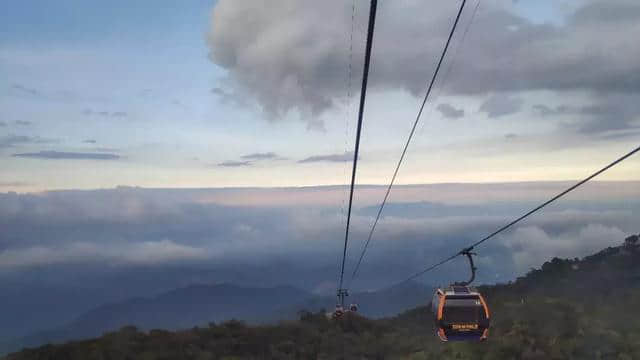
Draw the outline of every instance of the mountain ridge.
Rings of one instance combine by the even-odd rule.
[[[0,348],[0,353],[5,353],[25,347],[96,337],[108,331],[114,331],[124,326],[132,325],[144,330],[160,329],[167,330],[187,329],[196,326],[207,326],[208,323],[229,320],[238,320],[257,325],[295,319],[300,310],[324,311],[333,309],[336,298],[328,296],[319,296],[289,285],[282,285],[271,287],[258,287],[242,286],[229,283],[195,284],[175,289],[150,297],[135,297],[122,301],[100,305],[82,314],[62,327],[41,331],[10,341]],[[352,297],[367,305],[361,308],[365,315],[375,318],[394,315],[408,308],[423,304],[430,296],[432,289],[412,282],[400,288],[394,287],[373,291],[352,294]],[[396,296],[398,291],[404,292],[403,296]]]

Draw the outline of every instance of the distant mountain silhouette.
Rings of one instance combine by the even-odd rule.
[[[88,338],[99,336],[108,331],[116,330],[126,325],[133,325],[143,330],[158,329],[173,330],[190,328],[196,326],[207,326],[209,322],[217,322],[234,319],[256,324],[296,319],[300,310],[318,311],[322,309],[330,311],[335,307],[335,297],[319,297],[300,289],[289,286],[281,286],[269,288],[242,287],[230,284],[217,285],[195,285],[177,289],[149,298],[134,298],[126,301],[100,306],[87,312],[63,327],[26,336],[3,346],[0,350],[11,351],[27,346],[36,346],[46,343]],[[350,297],[353,301],[362,303],[361,310],[363,315],[374,318],[394,315],[413,307],[423,304],[432,296],[432,289],[413,282],[378,291],[355,293]]]
[[[239,319],[255,323],[271,321],[285,307],[301,303],[314,295],[291,286],[283,286],[268,288],[258,288],[242,287],[229,284],[195,285],[173,290],[151,298],[135,298],[122,302],[100,306],[82,315],[64,327],[27,336],[5,346],[10,351],[23,346],[35,346],[46,343],[94,337],[126,325],[134,325],[142,329],[163,329],[172,330],[205,325],[210,322],[216,322],[232,319]]]
[[[356,303],[359,307],[359,313],[364,316],[372,318],[377,318],[393,316],[408,309],[427,304],[433,295],[434,289],[416,282],[406,282],[406,283],[383,289],[376,291],[352,293],[345,301],[348,303]],[[296,305],[296,312],[302,309],[314,312],[324,309],[332,311],[335,306],[336,297],[316,297],[309,299],[303,303]]]

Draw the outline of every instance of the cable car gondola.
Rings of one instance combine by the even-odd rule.
[[[483,341],[487,339],[490,322],[490,316],[488,306],[482,295],[475,288],[468,286],[475,279],[475,269],[472,257],[471,249],[466,249],[461,252],[462,255],[466,255],[469,259],[472,271],[472,276],[470,280],[466,282],[455,283],[444,289],[437,289],[432,300],[432,310],[435,322],[437,336],[443,341]]]
[[[345,311],[343,307],[339,304],[337,304],[335,309],[333,313],[332,314],[332,318],[335,319],[339,319],[344,315]]]
[[[344,298],[349,296],[347,289],[339,289],[337,292],[337,301],[335,309],[332,315],[332,319],[340,319],[344,314],[348,312],[357,313],[358,311],[358,305],[352,302],[346,310],[343,304],[344,304]]]
[[[458,286],[454,285],[444,289],[438,289],[435,294],[432,303],[432,310],[434,314],[438,338],[443,341],[482,341],[487,339],[490,321],[488,307],[482,295],[475,288],[467,286]]]
[[[358,309],[358,305],[356,304],[350,304],[348,309],[344,309],[343,305],[337,304],[335,309],[333,313],[331,313],[331,317],[334,319],[339,319],[344,315],[347,313],[357,313]]]

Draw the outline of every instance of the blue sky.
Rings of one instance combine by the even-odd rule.
[[[349,37],[336,30],[350,25],[350,3],[335,2],[312,11],[302,3],[275,2],[269,7],[209,1],[161,2],[6,1],[0,19],[0,162],[5,170],[0,176],[0,190],[29,191],[69,188],[101,188],[122,185],[154,187],[279,186],[342,184],[347,181],[349,153],[352,149],[367,3],[356,3],[350,99],[346,99]],[[633,107],[637,92],[599,91],[596,83],[583,85],[579,77],[539,84],[516,75],[541,67],[558,72],[551,64],[572,57],[578,71],[593,60],[593,52],[579,50],[529,63],[522,54],[554,41],[560,43],[594,30],[570,21],[579,8],[598,5],[597,1],[570,2],[488,1],[481,4],[472,24],[470,16],[475,3],[470,1],[446,66],[447,74],[434,93],[399,179],[399,183],[486,182],[576,179],[629,149],[638,137],[638,109]],[[365,115],[360,182],[386,183],[415,114],[436,52],[456,6],[438,6],[432,15],[422,18],[412,15],[421,4],[408,1],[381,7],[371,73],[372,86]],[[502,22],[515,39],[527,38],[530,44],[498,53],[481,53],[493,45],[492,30]],[[425,48],[411,55],[393,44],[421,28],[439,30],[416,38]],[[481,60],[516,65],[513,76],[498,83],[501,72],[482,74]],[[587,107],[615,108],[629,118],[623,124],[585,112]],[[607,179],[637,179],[638,161],[611,173]],[[315,22],[313,11],[336,22],[330,27]],[[282,10],[298,14],[281,18],[261,15]],[[238,62],[231,67],[221,59],[231,53]],[[606,39],[591,38],[597,48],[609,46]],[[498,85],[475,85],[492,75]],[[557,112],[552,116],[543,116],[539,104]],[[313,98],[329,99],[330,106],[315,104]],[[260,31],[242,22],[253,17]],[[450,118],[444,111],[447,107],[462,116]],[[97,159],[95,153],[108,154],[112,160]],[[227,22],[228,13],[241,19]],[[285,80],[298,78],[292,88]],[[553,35],[536,39],[544,31]],[[469,29],[462,43],[461,31]],[[612,70],[619,63],[612,58]],[[308,158],[320,161],[299,162]]]

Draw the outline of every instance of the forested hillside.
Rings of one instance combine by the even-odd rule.
[[[583,259],[553,259],[510,284],[480,287],[491,308],[492,326],[489,341],[476,344],[440,343],[433,334],[432,320],[427,307],[419,307],[392,318],[372,320],[357,316],[348,316],[340,321],[328,320],[324,313],[301,312],[299,320],[266,326],[247,326],[240,322],[232,321],[176,332],[157,330],[142,332],[133,327],[127,327],[96,339],[27,350],[7,356],[6,360],[37,359],[336,359],[613,359],[640,359],[640,242],[637,236],[630,236],[622,246],[609,248]]]

